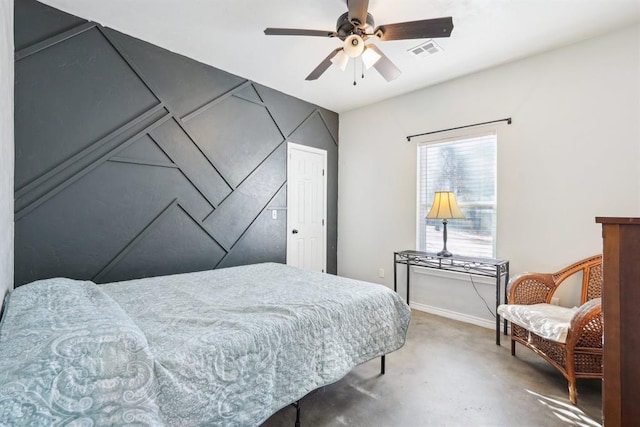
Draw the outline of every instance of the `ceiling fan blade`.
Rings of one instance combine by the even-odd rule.
[[[348,20],[358,27],[366,24],[367,20],[367,16],[368,6],[369,0],[347,0],[348,10]]]
[[[305,80],[311,81],[312,80],[317,80],[332,64],[331,60],[338,52],[342,50],[342,48],[337,48],[328,55],[311,73],[307,76]]]
[[[440,18],[392,24],[379,25],[373,32],[378,39],[383,41],[409,39],[434,38],[449,37],[453,29],[453,24],[452,17]]]
[[[335,31],[312,30],[304,29],[276,28],[266,28],[264,31],[265,35],[295,36],[310,36],[329,37],[333,37],[337,36]]]
[[[373,50],[380,55],[380,59],[372,66],[384,77],[387,82],[389,82],[397,78],[401,73],[401,72],[378,47],[372,44],[370,44],[366,47]]]

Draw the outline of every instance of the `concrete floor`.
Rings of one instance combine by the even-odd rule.
[[[413,310],[406,346],[386,357],[386,375],[379,375],[380,359],[367,362],[357,367],[339,382],[312,392],[301,401],[303,427],[338,426],[496,426],[528,426],[535,427],[558,426],[599,426],[601,422],[601,380],[578,380],[578,406],[573,406],[568,399],[567,384],[563,377],[545,361],[520,345],[516,347],[517,357],[510,355],[510,339],[503,337],[501,347],[495,346],[495,331]],[[294,426],[295,409],[287,406],[265,422],[262,427]]]

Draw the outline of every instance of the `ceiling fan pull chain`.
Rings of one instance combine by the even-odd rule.
[[[360,57],[361,59],[361,79],[364,79],[364,69],[365,71],[364,60],[362,58],[363,57]]]
[[[356,80],[356,73],[357,61],[357,57],[356,60],[353,61],[354,65],[354,78],[353,85],[355,86],[357,85]]]

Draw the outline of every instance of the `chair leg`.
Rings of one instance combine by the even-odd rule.
[[[516,341],[512,339],[511,342],[511,355],[514,356],[516,355]]]
[[[576,381],[574,378],[573,380],[569,380],[568,384],[569,392],[569,398],[571,403],[575,405],[577,405],[577,392]]]
[[[566,377],[568,381],[569,397],[570,402],[575,405],[577,404],[577,389],[576,385],[575,362],[575,357],[574,348],[565,345],[564,349],[565,353],[566,367]]]

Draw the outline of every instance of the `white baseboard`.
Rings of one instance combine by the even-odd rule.
[[[463,322],[494,330],[496,326],[495,320],[490,320],[453,311],[419,303],[411,302],[410,307],[417,310]]]

